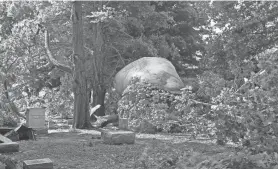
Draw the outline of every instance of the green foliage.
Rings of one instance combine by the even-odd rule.
[[[204,10],[211,19],[212,23],[207,25],[207,29],[210,32],[207,36],[206,40],[208,44],[206,47],[206,54],[201,62],[204,67],[213,69],[213,71],[222,76],[227,80],[231,80],[235,78],[240,81],[242,81],[246,74],[250,73],[252,69],[246,67],[246,62],[250,64],[250,60],[254,59],[254,56],[262,52],[275,46],[275,42],[277,38],[277,34],[275,26],[277,17],[278,16],[277,9],[278,8],[277,3],[273,2],[226,2],[214,1],[211,6],[207,3],[200,3],[200,10]],[[238,86],[241,86],[240,82],[236,82]]]
[[[244,83],[239,90],[229,89],[222,90],[221,94],[214,98],[213,97],[213,102],[217,104],[212,112],[213,116],[216,116],[218,126],[218,134],[222,137],[225,142],[228,138],[237,143],[240,142],[247,146],[251,147],[253,151],[258,152],[271,151],[277,152],[278,150],[277,136],[277,102],[277,95],[275,91],[277,91],[277,86],[274,82],[277,80],[276,71],[277,67],[270,67],[274,64],[272,59],[277,58],[277,52],[271,52],[269,53],[262,54],[262,56],[270,59],[260,61],[262,65],[268,65],[268,71],[264,69],[256,74],[252,75],[249,80]],[[243,90],[243,93],[238,91]],[[247,138],[248,142],[245,142]]]
[[[17,116],[11,112],[7,111],[3,111],[3,108],[0,113],[0,126],[11,127],[16,127],[20,120],[19,120],[18,116]]]
[[[111,87],[113,75],[126,64],[139,58],[147,56],[159,56],[176,60],[175,65],[182,65],[177,61],[190,60],[194,60],[193,56],[202,44],[198,30],[192,28],[201,25],[199,19],[191,3],[185,2],[122,2],[96,3],[97,6],[91,2],[84,2],[84,12],[86,13],[84,19],[84,33],[86,38],[85,43],[88,60],[87,65],[89,67],[87,74],[88,81],[93,82],[87,86],[101,84],[107,88]],[[48,62],[44,47],[44,36],[42,27],[46,26],[50,32],[50,47],[57,60],[66,64],[72,64],[69,57],[72,53],[71,38],[71,2],[60,2],[51,1],[47,2],[4,2],[0,4],[1,20],[1,28],[0,55],[1,75],[3,72],[4,77],[14,76],[18,78],[9,84],[8,88],[12,89],[11,85],[18,85],[20,92],[26,95],[17,97],[20,110],[34,102],[39,106],[45,104],[50,106],[51,112],[60,112],[64,110],[69,113],[71,109],[68,93],[55,90],[60,84],[54,85],[50,83],[58,79],[58,82],[65,77],[66,75],[58,71]],[[95,14],[102,15],[101,25],[104,44],[101,51],[103,55],[98,59],[103,61],[103,64],[95,64],[93,67],[94,58],[88,49],[92,49],[95,45],[92,41],[92,25]],[[39,96],[40,91],[48,92],[43,97]],[[55,100],[55,103],[49,103],[50,100]],[[50,97],[52,89],[54,94]],[[70,87],[67,91],[71,91]],[[42,100],[46,100],[44,104]],[[60,94],[61,99],[58,98]]]
[[[203,98],[203,101],[209,102],[212,97],[215,97],[220,94],[221,90],[227,85],[227,82],[220,76],[210,71],[205,71],[200,75],[198,76],[198,80],[199,88],[197,92],[197,96],[200,98]]]
[[[103,51],[109,59],[107,59],[107,68],[104,69],[104,76],[107,74],[116,73],[110,68],[118,69],[133,61],[142,57],[153,56],[157,56],[166,58],[173,62],[174,66],[179,70],[176,71],[183,73],[184,69],[183,63],[187,62],[188,65],[198,65],[199,61],[196,60],[196,56],[201,57],[203,56],[201,54],[204,50],[201,34],[201,30],[193,28],[195,27],[201,27],[204,23],[197,13],[193,2],[123,2],[112,2],[104,6],[101,11],[92,11],[93,9],[88,6],[85,10],[87,11],[91,10],[87,17],[88,17],[90,22],[93,22],[98,15],[102,16],[102,25],[103,35],[106,47]]]
[[[177,95],[169,92],[162,89],[158,86],[145,82],[142,83],[138,82],[138,79],[134,79],[129,86],[124,92],[122,97],[118,104],[118,110],[120,117],[127,118],[129,119],[129,125],[134,128],[138,128],[143,120],[147,120],[152,124],[159,130],[170,132],[186,132],[191,133],[194,137],[200,134],[207,133],[211,132],[213,126],[210,121],[205,118],[205,115],[202,111],[202,105],[198,105],[198,101],[196,101],[196,95],[191,92],[191,87],[184,89],[182,93]]]
[[[174,131],[173,127],[175,123],[180,128],[179,132],[189,133],[193,136],[204,134],[217,140],[217,143],[223,145],[229,142],[235,143],[240,147],[244,147],[247,151],[229,157],[225,160],[214,162],[210,159],[214,163],[219,163],[218,168],[230,166],[232,168],[270,168],[276,166],[275,159],[277,155],[278,147],[277,136],[277,116],[278,103],[277,100],[277,50],[271,50],[259,55],[260,60],[259,65],[261,70],[256,73],[252,73],[249,79],[246,78],[244,83],[238,87],[231,82],[225,80],[216,74],[211,72],[205,72],[198,78],[199,82],[199,88],[196,94],[192,93],[189,87],[183,90],[182,94],[175,95],[163,90],[156,86],[146,83],[140,83],[135,79],[125,91],[121,100],[120,100],[118,109],[121,117],[129,118],[130,122],[130,126],[137,127],[143,120],[147,120],[160,129],[170,132]]]
[[[72,77],[69,75],[64,75],[66,76],[62,77],[61,82],[62,84],[58,89],[46,90],[46,94],[44,98],[46,102],[45,104],[47,108],[47,110],[51,116],[55,115],[59,115],[63,118],[73,117],[73,111],[74,99],[72,94],[71,91]]]
[[[142,121],[145,120],[149,121],[158,128],[163,124],[167,114],[166,110],[168,109],[168,105],[167,105],[166,101],[167,94],[171,97],[168,93],[164,92],[160,94],[161,90],[155,86],[148,83],[139,83],[137,80],[139,79],[133,79],[130,86],[123,92],[123,96],[118,103],[118,111],[121,118],[129,118],[129,125],[135,128],[139,127]]]
[[[277,153],[259,153],[254,155],[244,151],[236,152],[221,152],[212,154],[204,152],[196,152],[193,148],[188,150],[183,150],[171,147],[171,148],[166,144],[162,144],[159,152],[153,153],[151,145],[147,145],[144,150],[140,158],[136,162],[134,168],[154,168],[158,169],[167,168],[177,168],[188,169],[186,168],[195,169],[208,169],[206,168],[215,169],[275,169],[278,165],[277,161],[278,155]]]
[[[91,61],[95,58],[88,54],[88,73],[87,78],[97,84],[110,87],[112,83],[112,78],[117,71],[128,63],[142,57],[151,56],[157,56],[169,59],[175,66],[180,75],[184,75],[186,66],[197,66],[201,70],[205,70],[197,79],[198,90],[187,88],[179,94],[170,93],[150,84],[133,82],[125,92],[118,104],[118,110],[121,117],[128,117],[130,121],[130,126],[137,127],[143,120],[147,120],[159,129],[170,132],[186,132],[195,137],[199,134],[205,134],[218,140],[219,145],[231,142],[247,147],[251,154],[241,152],[224,160],[204,159],[203,163],[196,159],[200,154],[191,154],[191,162],[187,162],[186,167],[195,166],[208,166],[216,168],[270,168],[276,165],[273,161],[277,159],[277,116],[277,90],[278,75],[277,62],[277,51],[265,51],[277,45],[277,2],[213,2],[210,6],[209,2],[164,2],[113,2],[105,3],[99,2],[99,11],[89,2],[85,6],[84,30],[86,51],[93,46],[92,37],[92,16],[97,13],[102,15],[102,32],[104,44],[102,48],[103,64],[97,64],[98,68],[94,70]],[[40,26],[47,26],[51,33],[51,48],[58,61],[70,64],[71,46],[71,2],[21,2],[0,2],[0,74],[1,110],[0,121],[1,125],[15,125],[18,119],[10,112],[16,109],[9,108],[9,103],[14,103],[15,107],[22,111],[29,106],[46,106],[50,114],[62,114],[69,117],[73,111],[72,81],[70,76],[55,69],[48,62],[43,43],[44,38]],[[114,112],[119,97],[108,89],[106,102],[108,114]],[[166,165],[165,160],[159,160],[156,166],[171,167]],[[55,78],[59,80],[57,85],[49,85]],[[188,155],[180,157],[185,161]],[[172,151],[174,157],[179,156]]]

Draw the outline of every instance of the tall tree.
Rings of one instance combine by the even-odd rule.
[[[87,128],[91,127],[89,119],[90,119],[89,114],[89,99],[90,97],[89,92],[90,88],[88,87],[87,76],[86,63],[88,58],[86,56],[84,50],[83,30],[82,7],[82,2],[78,1],[74,1],[72,7],[72,14],[71,19],[72,17],[73,47],[73,53],[72,58],[74,65],[73,69],[66,65],[58,62],[53,56],[50,50],[49,45],[49,35],[47,29],[45,32],[45,44],[50,61],[56,66],[60,69],[66,72],[73,74],[73,82],[74,104],[74,117],[73,128]]]
[[[84,51],[83,29],[82,8],[82,2],[78,1],[73,2],[72,18],[73,26],[73,49],[74,71],[74,85],[73,83],[74,89],[73,87],[74,95],[74,118],[73,127],[78,128],[87,128],[90,126],[89,117],[89,91],[87,79],[87,72],[85,64],[87,62],[87,58]]]
[[[94,2],[90,2],[92,3],[91,8],[92,6],[93,13],[96,13],[96,18],[89,23],[89,28],[91,33],[89,43],[87,43],[88,48],[91,52],[91,56],[90,61],[92,65],[91,66],[91,72],[88,73],[91,74],[92,78],[88,78],[90,79],[91,87],[93,90],[93,106],[100,105],[102,106],[93,114],[100,116],[104,116],[105,114],[105,108],[104,103],[106,91],[107,87],[104,81],[104,73],[107,62],[106,61],[106,57],[104,53],[104,42],[102,28],[103,30],[103,24],[99,18],[103,15],[101,14],[97,15],[98,9],[104,8],[103,7],[103,2],[101,1],[96,1]]]

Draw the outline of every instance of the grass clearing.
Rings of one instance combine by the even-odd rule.
[[[194,151],[209,156],[216,155],[220,153],[224,153],[233,149],[221,147],[212,143],[201,141],[197,142],[188,140],[186,136],[177,135],[159,134],[152,135],[150,134],[137,134],[135,144],[131,145],[107,145],[103,144],[101,139],[92,139],[92,136],[97,134],[96,132],[84,131],[86,132],[75,131],[73,132],[58,132],[39,136],[37,140],[19,141],[20,147],[20,152],[8,154],[9,156],[13,157],[21,162],[25,160],[29,160],[43,158],[49,158],[53,161],[55,169],[123,169],[144,168],[144,166],[148,166],[152,168],[159,168],[159,166],[171,165],[179,158],[180,153]]]

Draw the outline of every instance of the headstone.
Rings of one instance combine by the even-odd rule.
[[[43,108],[29,108],[26,113],[26,123],[27,127],[32,128],[36,131],[37,134],[47,134],[48,132],[47,128],[45,124],[46,124],[45,119],[45,109]]]
[[[108,130],[107,131],[103,130],[101,133],[101,137],[103,141],[104,144],[118,145],[119,144],[134,144],[135,142],[135,133],[131,131],[115,130],[114,131]]]
[[[0,143],[0,153],[17,152],[19,151],[19,144],[16,142],[8,142],[6,143]]]
[[[119,118],[119,128],[122,130],[128,130],[128,119],[126,118]]]
[[[23,161],[23,169],[53,169],[53,162],[48,158],[43,158],[45,159],[41,159],[27,160]]]
[[[30,108],[27,110],[26,117],[27,117],[26,122],[27,126],[31,128],[44,128],[45,126],[45,109],[43,108]]]
[[[140,125],[140,132],[142,133],[155,134],[156,132],[156,127],[147,120],[143,120]]]
[[[68,119],[68,125],[72,125],[73,123],[73,119]]]
[[[38,128],[34,129],[36,135],[37,134],[48,134],[48,128],[46,127],[44,128]]]
[[[51,120],[48,122],[48,129],[58,129],[59,127],[56,122],[55,122]]]

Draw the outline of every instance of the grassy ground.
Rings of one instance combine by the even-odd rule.
[[[20,141],[20,152],[8,155],[20,161],[44,158],[49,158],[53,161],[55,169],[124,169],[131,168],[129,169],[138,168],[171,168],[165,166],[171,166],[181,154],[179,153],[190,152],[196,152],[210,156],[226,152],[231,149],[220,147],[208,142],[193,142],[188,140],[186,136],[158,135],[138,134],[134,145],[106,145],[102,143],[101,139],[96,138],[92,140],[92,135],[99,136],[99,133],[95,132],[62,132],[60,133],[52,133],[38,137],[36,141]]]

